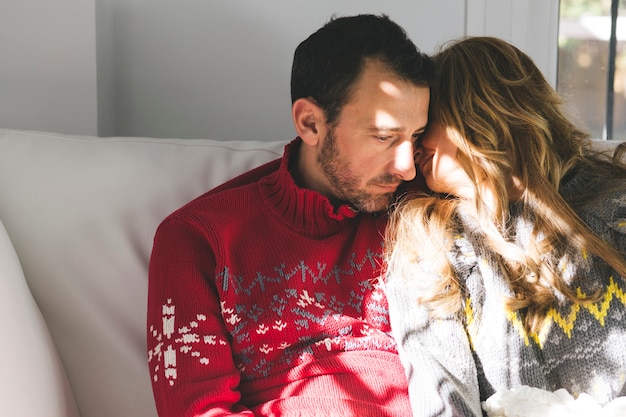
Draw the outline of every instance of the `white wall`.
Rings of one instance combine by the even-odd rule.
[[[403,26],[422,51],[432,53],[443,41],[466,34],[485,34],[499,36],[513,42],[531,54],[550,79],[552,70],[556,74],[558,0],[331,0],[306,1],[301,0],[59,0],[52,5],[47,0],[1,0],[0,5],[0,116],[0,127],[21,128],[86,134],[191,138],[285,140],[294,136],[290,115],[289,75],[293,51],[299,42],[323,24],[333,14],[386,13]]]
[[[100,135],[207,137],[219,139],[255,139],[266,140],[289,139],[295,134],[291,122],[289,85],[292,55],[297,45],[326,22],[332,14],[386,13],[404,27],[422,50],[430,52],[439,41],[464,34],[464,0],[395,1],[363,0],[320,0],[312,2],[285,0],[262,1],[254,0],[219,1],[189,0],[106,0],[98,13],[99,90],[106,98],[100,96]]]
[[[6,128],[46,130],[88,134],[96,132],[97,121],[96,88],[95,19],[94,0],[57,0],[53,2],[44,0],[1,0],[0,5],[0,127]]]

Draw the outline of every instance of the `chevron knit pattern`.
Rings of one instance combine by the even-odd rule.
[[[414,301],[420,285],[391,276],[386,284],[394,335],[401,345],[400,353],[409,369],[409,390],[412,397],[414,415],[444,416],[471,415],[477,417],[481,415],[481,403],[494,394],[522,386],[537,387],[551,392],[564,388],[575,397],[583,393],[589,394],[602,405],[626,394],[626,280],[597,257],[589,256],[586,251],[568,253],[568,258],[559,264],[570,284],[580,297],[597,292],[602,296],[594,303],[576,305],[563,299],[556,307],[550,310],[544,325],[536,334],[526,334],[519,314],[508,312],[504,301],[513,295],[492,253],[484,247],[483,239],[472,219],[458,212],[459,232],[454,241],[454,248],[449,255],[465,294],[464,309],[462,316],[429,321],[427,309]],[[560,191],[566,200],[575,201],[575,207],[582,220],[601,237],[619,250],[626,253],[626,185],[623,181],[599,180],[580,169],[564,182]],[[531,237],[532,224],[521,216],[522,209],[519,204],[512,204],[510,217],[511,235],[521,247]],[[581,201],[587,190],[597,192],[596,197],[585,202]]]

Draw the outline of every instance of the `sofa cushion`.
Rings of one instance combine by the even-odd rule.
[[[148,261],[156,228],[166,215],[203,192],[251,168],[280,156],[286,142],[267,142],[251,141],[223,142],[203,139],[97,138],[22,131],[0,130],[0,215],[21,261],[28,285],[47,323],[64,365],[82,417],[155,416],[147,363],[145,333]]]
[[[15,417],[48,416],[53,417],[77,417],[78,413],[72,392],[67,381],[64,369],[39,308],[33,299],[26,282],[16,253],[2,223],[0,221],[0,292],[3,296],[2,309],[0,316],[0,343],[2,350],[0,357],[0,367],[2,374],[0,381],[0,415]]]

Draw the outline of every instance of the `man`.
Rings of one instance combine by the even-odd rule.
[[[386,221],[385,211],[401,182],[415,178],[414,143],[426,127],[432,66],[430,58],[418,51],[399,26],[385,16],[360,15],[333,19],[297,47],[292,68],[292,116],[298,137],[286,146],[284,157],[253,170],[197,198],[165,219],[156,233],[150,267],[148,306],[148,336],[150,367],[157,409],[161,417],[219,416],[410,416],[406,378],[389,330],[387,304],[379,283],[382,237]]]

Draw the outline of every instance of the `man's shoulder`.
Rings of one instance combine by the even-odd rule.
[[[280,159],[276,159],[245,172],[210,190],[202,194],[180,207],[169,215],[165,220],[172,218],[186,218],[190,215],[195,217],[200,213],[210,213],[218,211],[226,207],[232,207],[233,199],[237,196],[242,197],[236,199],[240,202],[244,195],[250,196],[250,190],[254,185],[264,178],[278,170],[280,165]]]
[[[282,159],[278,158],[241,174],[210,190],[203,195],[204,197],[214,195],[224,191],[243,187],[256,182],[279,169],[281,160]]]

